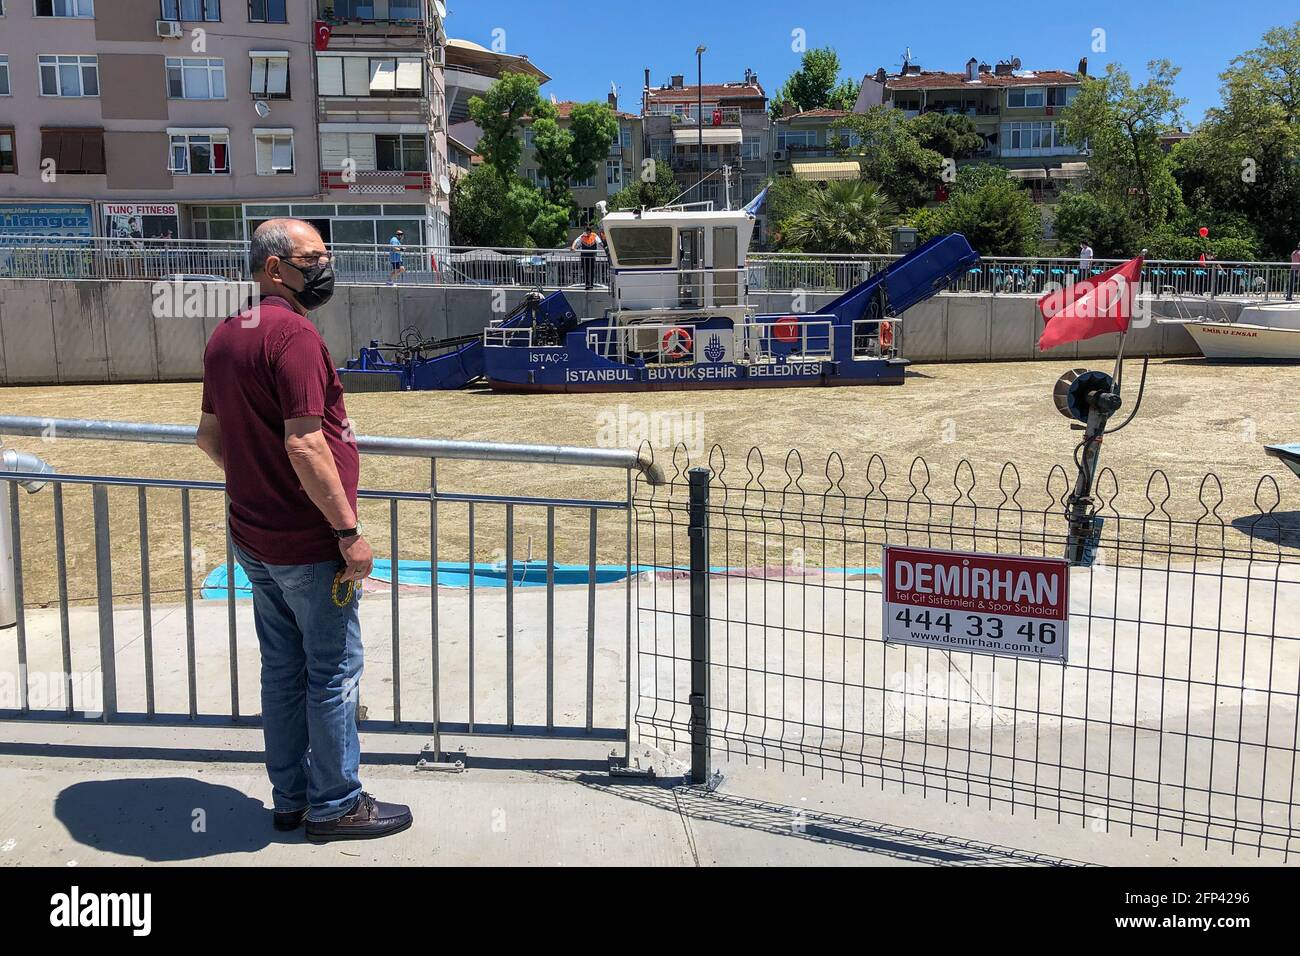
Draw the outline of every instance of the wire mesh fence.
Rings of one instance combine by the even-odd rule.
[[[1041,485],[1028,485],[1010,463],[982,482],[966,461],[941,481],[919,457],[902,476],[874,455],[861,475],[850,475],[837,455],[810,473],[795,452],[775,468],[755,449],[740,468],[714,449],[707,462],[707,499],[691,521],[688,462],[679,454],[666,487],[637,486],[635,500],[637,734],[667,751],[702,746],[736,760],[1039,818],[1076,821],[1097,831],[1137,831],[1286,858],[1300,849],[1297,807],[1297,699],[1300,692],[1300,514],[1269,475],[1251,489],[1226,489],[1214,475],[1176,494],[1160,471],[1135,495],[1108,469],[1099,476],[1099,513],[1104,520],[1099,561],[1069,571],[1069,658],[1062,662],[890,643],[882,638],[882,548],[897,545],[989,554],[1060,557],[1065,548],[1068,475],[1055,466]]]

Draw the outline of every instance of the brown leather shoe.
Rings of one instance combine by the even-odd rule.
[[[277,810],[273,811],[273,826],[278,831],[287,832],[295,830],[305,822],[307,814],[307,807],[295,810],[287,811]]]
[[[309,840],[320,842],[338,840],[378,838],[403,831],[411,825],[412,819],[410,808],[404,805],[379,802],[369,793],[363,792],[352,810],[340,817],[324,822],[307,821],[306,835]]]

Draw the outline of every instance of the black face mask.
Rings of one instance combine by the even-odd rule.
[[[290,265],[304,277],[304,288],[300,291],[290,289],[299,304],[309,311],[319,308],[330,300],[334,290],[335,276],[332,266],[317,264],[304,269],[283,258],[281,262]]]

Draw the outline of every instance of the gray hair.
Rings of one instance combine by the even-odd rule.
[[[264,223],[255,230],[250,243],[249,260],[250,274],[257,275],[264,270],[267,259],[272,256],[287,258],[293,255],[293,241],[289,234],[288,223],[292,220],[276,219]]]

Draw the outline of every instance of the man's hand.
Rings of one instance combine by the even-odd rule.
[[[373,567],[373,553],[370,545],[362,535],[359,534],[339,541],[339,549],[346,564],[346,568],[341,576],[340,581],[360,581],[369,576]]]

